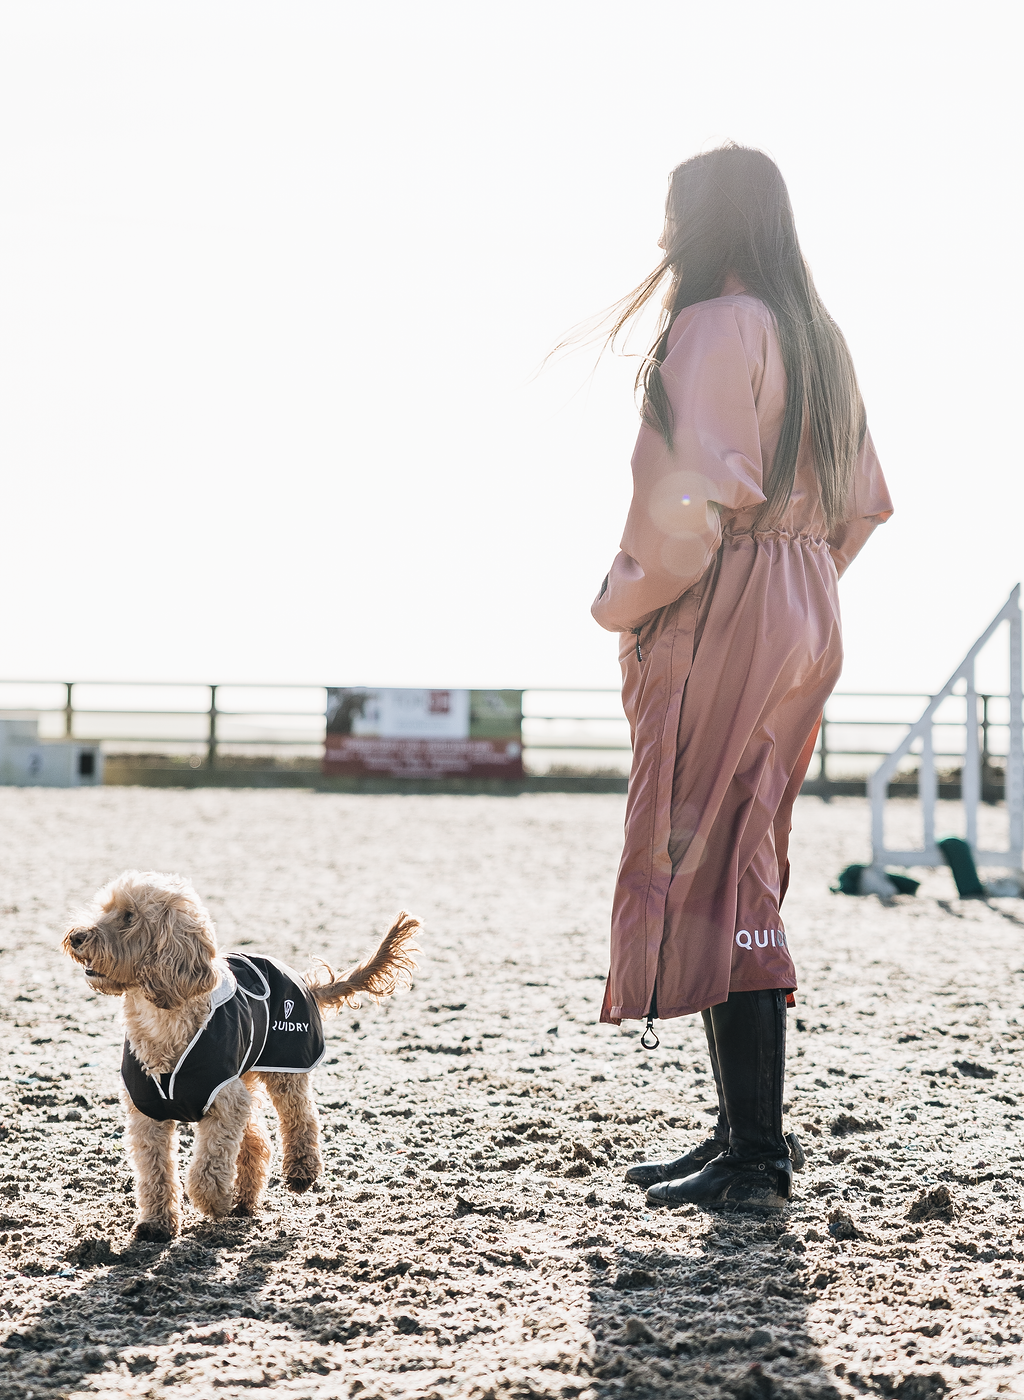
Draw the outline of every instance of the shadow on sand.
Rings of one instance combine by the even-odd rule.
[[[585,1241],[592,1280],[589,1325],[597,1344],[593,1360],[594,1387],[600,1395],[627,1392],[632,1396],[728,1396],[740,1400],[791,1397],[795,1400],[838,1400],[839,1393],[806,1329],[808,1302],[814,1298],[803,1267],[803,1244],[782,1217],[736,1212],[702,1212],[691,1206],[676,1212],[692,1246],[685,1252],[635,1249],[608,1250],[600,1233]]]
[[[593,1388],[602,1398],[625,1393],[632,1397],[728,1397],[732,1400],[837,1400],[850,1392],[908,1400],[938,1400],[947,1390],[941,1374],[864,1374],[826,1365],[808,1329],[808,1310],[832,1276],[819,1273],[810,1278],[803,1259],[807,1250],[790,1217],[734,1211],[701,1211],[691,1206],[676,1212],[682,1226],[692,1227],[692,1250],[685,1252],[604,1249],[608,1242],[598,1233],[584,1242],[592,1278],[589,1326],[596,1340],[592,1366]]]
[[[179,1365],[214,1354],[235,1340],[232,1320],[242,1318],[284,1322],[310,1339],[326,1342],[344,1340],[362,1330],[343,1305],[326,1316],[311,1312],[323,1295],[314,1292],[318,1272],[337,1268],[340,1261],[309,1254],[301,1231],[261,1228],[257,1221],[198,1222],[170,1244],[130,1243],[118,1254],[105,1238],[86,1237],[71,1254],[83,1281],[45,1308],[32,1321],[12,1330],[0,1348],[0,1394],[15,1400],[32,1395],[64,1395],[81,1387],[88,1377],[124,1364],[132,1375],[145,1375],[158,1367],[151,1351],[176,1340],[181,1351],[170,1360]],[[280,1307],[262,1295],[274,1267],[290,1256],[310,1283],[300,1308],[291,1297]],[[241,1382],[268,1384],[277,1377],[269,1376]],[[315,1358],[305,1369],[316,1370]]]

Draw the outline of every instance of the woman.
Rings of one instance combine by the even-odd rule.
[[[642,424],[632,462],[635,491],[620,548],[591,611],[603,628],[620,633],[624,706],[634,741],[623,851],[613,906],[610,967],[602,1021],[702,1014],[720,1100],[716,1134],[681,1158],[632,1167],[626,1179],[647,1186],[651,1204],[742,1202],[778,1207],[790,1196],[792,1165],[782,1125],[786,1001],[797,981],[780,908],[788,883],[791,812],[811,757],[822,709],[841,671],[842,653],[837,581],[875,528],[893,509],[871,442],[849,350],[819,299],[799,248],[787,191],[778,168],[764,153],[731,145],[687,160],[671,174],[661,264],[623,304],[612,338],[670,276],[660,331],[637,380],[643,392]]]

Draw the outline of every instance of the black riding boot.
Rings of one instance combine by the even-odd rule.
[[[626,1170],[625,1181],[644,1187],[683,1178],[699,1171],[717,1156],[726,1151],[729,1145],[729,1123],[724,1100],[714,1032],[710,1010],[704,1010],[702,1014],[712,1070],[718,1097],[718,1118],[713,1135],[678,1158],[662,1162],[651,1161],[635,1164]]]
[[[694,1175],[653,1185],[647,1193],[648,1202],[659,1205],[732,1203],[777,1209],[785,1205],[791,1194],[792,1168],[789,1146],[782,1133],[782,1105],[785,1056],[785,993],[779,990],[732,993],[726,1002],[712,1008],[710,1013],[726,1115],[730,1128],[729,1149]]]

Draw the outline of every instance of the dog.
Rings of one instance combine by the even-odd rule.
[[[138,1240],[166,1242],[181,1233],[182,1198],[176,1163],[176,1122],[195,1121],[195,1149],[186,1184],[188,1199],[199,1212],[212,1219],[258,1214],[272,1154],[257,1095],[262,1084],[279,1116],[285,1186],[296,1193],[308,1190],[323,1172],[318,1119],[309,1077],[325,1053],[321,1010],[358,1006],[361,993],[379,1001],[408,983],[415,965],[411,941],[422,926],[416,917],[400,912],[374,953],[340,977],[325,963],[304,978],[275,959],[240,953],[219,954],[214,923],[189,883],[178,875],[131,870],[98,891],[88,916],[72,923],[63,938],[63,951],[83,968],[89,987],[100,993],[123,997],[122,1099],[126,1112],[126,1143],[134,1174],[138,1215],[132,1235]]]

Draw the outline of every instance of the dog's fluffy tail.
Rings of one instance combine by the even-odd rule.
[[[339,976],[325,963],[321,963],[320,972],[306,981],[318,1003],[324,1008],[359,1007],[360,993],[379,1000],[410,984],[411,974],[416,966],[412,954],[421,951],[409,942],[420,930],[422,921],[402,910],[398,915],[376,950],[371,956]]]

